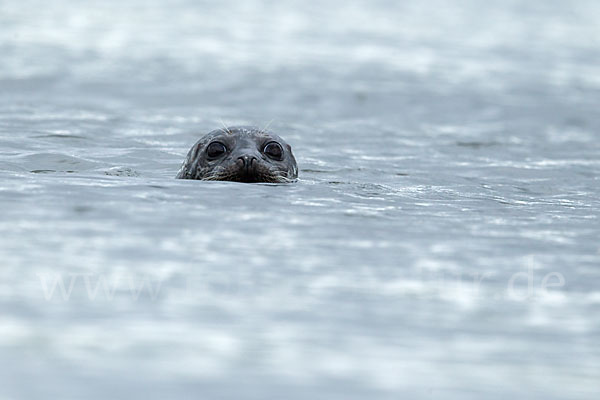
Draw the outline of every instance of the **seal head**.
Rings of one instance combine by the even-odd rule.
[[[215,180],[222,181],[285,183],[296,181],[298,174],[298,168],[290,146],[280,137],[270,132],[255,127],[239,126],[219,129],[212,131],[200,139],[190,150],[177,176],[180,179]]]

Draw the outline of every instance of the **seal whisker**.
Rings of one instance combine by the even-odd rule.
[[[269,128],[271,124],[276,120],[272,119],[265,125],[266,126],[262,129],[261,130],[262,132],[266,132]]]
[[[224,132],[226,132],[226,133],[231,135],[232,134],[227,125],[223,120],[222,118],[219,118],[219,120],[221,123],[223,127]]]

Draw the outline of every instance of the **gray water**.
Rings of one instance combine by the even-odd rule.
[[[7,1],[0,1],[0,365],[0,399],[596,399],[600,394],[600,142],[600,4],[593,0],[559,1],[459,0],[330,2],[284,1]],[[188,149],[202,134],[225,124],[267,126],[291,143],[300,167],[300,180],[291,186],[174,180]]]

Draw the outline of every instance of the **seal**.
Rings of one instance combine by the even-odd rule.
[[[178,179],[188,179],[245,182],[289,183],[296,180],[298,175],[298,167],[290,146],[280,137],[271,132],[251,126],[233,126],[211,131],[195,143],[189,151],[185,160],[177,176]]]

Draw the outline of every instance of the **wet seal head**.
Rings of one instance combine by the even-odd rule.
[[[254,127],[244,126],[237,126],[215,130],[202,137],[190,150],[177,176],[180,179],[213,180],[220,181],[286,183],[296,181],[298,174],[298,168],[290,146],[280,137],[268,131]]]

